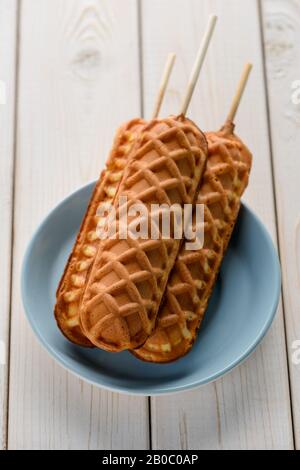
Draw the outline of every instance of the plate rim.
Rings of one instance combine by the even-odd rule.
[[[281,271],[279,257],[274,243],[267,229],[259,218],[248,205],[242,201],[241,205],[249,212],[259,226],[271,248],[272,261],[274,265],[276,296],[274,293],[274,300],[268,316],[256,338],[243,353],[238,355],[233,361],[220,371],[210,375],[201,380],[196,380],[187,384],[177,385],[172,384],[167,387],[161,386],[156,387],[152,392],[147,385],[137,391],[129,387],[116,385],[109,385],[95,381],[85,376],[84,372],[80,374],[74,366],[67,361],[51,344],[44,340],[34,322],[34,317],[31,313],[27,300],[25,281],[30,254],[36,239],[54,213],[70,200],[84,190],[92,189],[97,181],[92,181],[70,193],[51,209],[33,232],[26,247],[22,263],[21,274],[21,296],[25,315],[38,341],[41,345],[50,355],[54,359],[66,370],[70,372],[77,377],[92,385],[111,391],[138,396],[155,396],[178,393],[189,390],[195,389],[212,382],[222,377],[247,360],[264,338],[270,327],[275,317],[279,303],[281,292]],[[161,367],[167,367],[168,364],[160,364]]]

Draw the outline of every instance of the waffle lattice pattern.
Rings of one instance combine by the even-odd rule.
[[[153,333],[142,347],[134,351],[136,356],[147,361],[156,362],[169,362],[177,359],[188,352],[194,341],[202,320],[226,249],[239,211],[241,195],[247,187],[252,158],[250,153],[241,141],[233,133],[233,126],[229,124],[217,133],[208,133],[207,138],[209,146],[207,165],[197,202],[205,205],[204,214],[204,245],[202,249],[195,251],[186,251],[183,245],[168,283],[165,300],[159,311],[156,327]]]
[[[118,130],[111,153],[106,164],[106,168],[100,176],[92,196],[75,244],[59,286],[57,293],[57,302],[55,308],[55,314],[58,325],[66,337],[74,343],[84,346],[93,346],[89,340],[83,333],[79,323],[79,306],[86,282],[88,271],[95,257],[98,247],[100,241],[96,232],[97,226],[101,221],[97,214],[97,210],[101,204],[112,202],[114,198],[125,168],[129,154],[140,134],[141,130],[145,124],[144,120],[134,119],[126,124]]]
[[[164,239],[160,235],[157,240],[153,240],[149,232],[146,239],[121,239],[120,234],[122,223],[119,217],[120,208],[117,214],[118,229],[116,239],[109,239],[102,242],[90,275],[81,307],[81,323],[88,338],[97,346],[110,351],[117,351],[137,347],[145,341],[153,329],[158,309],[166,284],[169,273],[174,264],[179,248],[180,240]],[[143,138],[124,175],[118,194],[128,198],[128,207],[140,201],[150,210],[151,203],[169,205],[176,203],[182,207],[184,203],[190,203],[194,201],[204,166],[207,151],[205,138],[195,125],[182,117],[153,121],[143,129]],[[134,215],[129,222],[134,222]]]

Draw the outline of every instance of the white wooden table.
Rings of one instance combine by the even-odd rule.
[[[6,364],[0,366],[0,447],[12,449],[149,449],[255,449],[300,449],[300,365],[293,361],[293,347],[300,338],[300,133],[300,104],[292,98],[294,81],[300,80],[300,0],[166,0],[21,0],[0,0],[0,79],[6,83],[6,105],[0,105],[0,210],[1,217],[0,310],[0,340],[6,351]],[[246,199],[267,226],[280,250],[283,278],[283,300],[271,329],[254,354],[242,365],[220,380],[191,392],[149,399],[121,395],[94,388],[68,373],[53,361],[37,342],[25,318],[20,295],[20,269],[25,247],[37,225],[49,210],[71,191],[96,178],[106,158],[116,127],[123,121],[138,115],[149,117],[163,64],[169,50],[177,52],[178,58],[162,113],[176,113],[208,15],[211,11],[219,15],[216,33],[189,114],[204,129],[217,129],[223,120],[244,62],[253,61],[254,70],[237,119],[237,131],[253,150],[254,168]]]

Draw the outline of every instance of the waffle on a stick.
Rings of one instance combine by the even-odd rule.
[[[93,345],[83,333],[79,323],[79,307],[89,270],[95,257],[100,240],[97,236],[96,230],[99,222],[97,211],[101,204],[112,202],[114,198],[124,172],[129,155],[143,128],[145,123],[142,119],[133,119],[118,129],[114,142],[113,147],[106,164],[106,168],[101,174],[94,190],[78,235],[61,280],[57,290],[57,299],[55,309],[55,315],[57,323],[63,334],[71,341],[76,344],[83,346],[93,347]]]
[[[88,279],[80,308],[80,324],[87,338],[95,345],[108,351],[120,351],[126,349],[133,349],[143,344],[154,328],[157,312],[165,289],[169,274],[173,266],[180,247],[181,241],[173,238],[152,240],[149,232],[147,239],[133,239],[129,236],[125,241],[119,235],[120,226],[119,211],[117,211],[117,230],[116,239],[102,240]],[[126,196],[128,200],[128,207],[137,202],[141,202],[149,209],[151,204],[179,204],[183,209],[183,204],[195,202],[207,155],[207,143],[203,134],[193,122],[181,116],[152,121],[143,128],[143,138],[135,148],[120,185],[117,196]]]
[[[207,133],[208,149],[207,169],[204,174],[198,197],[197,203],[204,204],[204,243],[203,248],[193,251],[187,251],[183,245],[169,280],[164,301],[159,311],[155,330],[142,347],[132,352],[139,358],[146,361],[160,363],[173,361],[183,356],[191,349],[202,321],[229,241],[237,218],[240,206],[240,199],[247,186],[251,167],[252,157],[250,152],[240,139],[234,134],[234,125],[229,121],[220,131]]]

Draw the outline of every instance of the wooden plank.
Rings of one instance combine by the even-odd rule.
[[[268,128],[265,100],[263,66],[259,18],[257,3],[251,0],[205,0],[201,2],[194,0],[179,1],[144,0],[142,4],[145,114],[149,115],[161,66],[168,51],[173,49],[178,55],[177,64],[164,107],[163,114],[176,113],[179,109],[182,94],[209,14],[213,12],[220,16],[217,28],[192,104],[189,115],[205,129],[217,129],[228,112],[230,101],[245,61],[253,61],[255,67],[237,119],[238,124],[237,131],[254,152],[254,166],[246,199],[267,226],[276,241],[276,235]],[[169,397],[152,398],[152,442],[155,449],[200,449],[205,448],[224,449],[288,449],[293,447],[285,342],[282,309],[280,305],[274,324],[259,348],[245,363],[220,380],[194,391]]]
[[[270,118],[273,153],[275,185],[278,219],[278,229],[280,245],[283,280],[283,291],[287,337],[287,341],[290,370],[290,379],[295,438],[296,446],[300,450],[300,318],[299,314],[300,306],[300,293],[299,289],[300,275],[300,230],[299,185],[300,163],[299,159],[300,139],[299,131],[300,121],[300,1],[285,0],[267,1],[262,2],[265,50],[267,69],[267,78],[270,107]]]
[[[7,434],[7,405],[9,330],[10,288],[11,266],[12,220],[13,178],[14,154],[14,120],[15,102],[14,93],[15,89],[16,63],[17,6],[16,0],[0,0],[0,7],[0,124],[1,133],[0,144],[0,204],[1,224],[0,239],[1,253],[0,276],[1,293],[0,300],[0,412],[0,449],[6,448]]]
[[[109,150],[116,127],[123,121],[140,114],[137,7],[135,0],[110,0],[94,1],[74,0],[43,2],[29,0],[22,2],[20,32],[20,59],[18,141],[16,181],[14,258],[13,282],[12,345],[10,382],[9,449],[51,449],[148,448],[148,416],[147,399],[121,396],[92,387],[66,372],[50,358],[37,342],[26,321],[21,304],[19,287],[20,269],[25,246],[37,224],[50,208],[72,190],[97,177]]]

